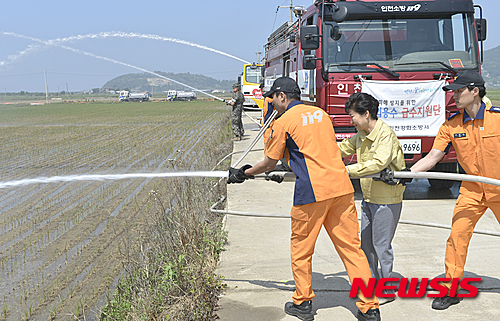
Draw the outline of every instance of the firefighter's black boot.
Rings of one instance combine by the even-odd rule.
[[[359,310],[358,309],[357,315],[357,319],[360,321],[379,321],[381,320],[380,311],[379,309],[371,309],[364,313],[363,313]]]
[[[457,304],[461,301],[458,297],[451,297],[447,295],[443,297],[437,297],[433,300],[432,304],[432,308],[434,309],[441,310],[447,309],[448,307],[452,305]]]
[[[295,316],[301,320],[306,321],[310,321],[314,320],[314,315],[312,311],[312,301],[305,301],[298,305],[297,305],[292,302],[287,302],[285,305],[284,309],[285,313],[286,313],[290,315]]]

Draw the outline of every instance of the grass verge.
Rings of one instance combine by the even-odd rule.
[[[217,201],[226,188],[224,183],[217,185],[217,179],[185,178],[161,180],[149,194],[149,201],[141,208],[144,212],[144,222],[142,227],[124,243],[121,250],[123,259],[125,276],[119,281],[113,296],[108,297],[108,303],[101,311],[100,320],[213,320],[217,318],[215,312],[219,294],[223,287],[222,279],[214,272],[227,235],[222,230],[221,217],[209,211],[209,207]],[[225,124],[217,133],[211,133],[212,139],[200,153],[195,164],[188,169],[193,170],[211,168],[225,155],[231,152],[229,118]]]

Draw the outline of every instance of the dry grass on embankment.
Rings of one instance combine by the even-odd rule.
[[[88,181],[30,185],[0,190],[0,294],[0,320],[44,319],[65,320],[101,318],[111,320],[210,320],[221,283],[214,272],[218,254],[225,239],[220,229],[220,218],[209,213],[208,209],[225,191],[224,184],[213,189],[217,179],[129,179],[116,181]],[[151,173],[190,170],[210,170],[218,160],[230,152],[229,109],[218,102],[197,101],[186,103],[162,103],[52,104],[40,106],[5,106],[0,109],[0,181],[61,175],[92,174]]]
[[[115,296],[103,310],[101,316],[101,320],[215,320],[214,310],[217,304],[218,295],[222,287],[221,281],[214,271],[226,237],[221,231],[219,217],[209,212],[208,208],[216,198],[217,191],[210,191],[214,181],[191,180],[179,180],[158,186],[158,189],[170,189],[166,198],[160,196],[165,192],[151,191],[150,196],[150,220],[135,244],[131,243],[131,247],[140,247],[139,256],[128,257],[127,275],[119,284]],[[165,204],[176,204],[169,207]]]

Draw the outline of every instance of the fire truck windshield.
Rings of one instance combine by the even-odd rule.
[[[323,33],[323,47],[324,67],[326,72],[353,72],[362,71],[366,72],[367,68],[375,68],[383,72],[424,71],[477,68],[478,62],[478,52],[474,26],[474,19],[472,15],[462,14],[423,19],[356,20],[339,23],[331,22],[325,22]]]
[[[245,69],[245,82],[255,84],[259,85],[262,80],[264,67],[263,66],[251,65],[247,65]]]

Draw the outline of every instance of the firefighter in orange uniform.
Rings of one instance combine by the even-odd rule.
[[[262,127],[265,123],[271,116],[274,111],[273,99],[270,97],[264,97],[263,112]],[[287,164],[286,159],[282,158],[273,171],[292,171]],[[274,122],[274,119],[264,133],[263,136],[264,145],[266,144],[270,136],[272,127]],[[264,95],[264,84],[262,81],[260,88]],[[267,171],[266,174],[270,174]]]
[[[420,172],[429,170],[444,157],[452,144],[457,154],[458,161],[467,174],[500,179],[500,169],[498,165],[498,152],[500,148],[500,108],[485,104],[482,100],[486,93],[483,79],[477,71],[468,70],[460,72],[453,83],[442,88],[447,91],[453,90],[455,102],[460,111],[451,116],[441,127],[435,139],[433,147],[429,154],[411,167],[411,171]],[[452,227],[450,235],[447,241],[445,259],[446,278],[463,278],[468,247],[475,225],[489,207],[500,223],[500,187],[486,184],[464,181],[461,186],[459,196],[456,202],[452,220]],[[432,308],[442,310],[460,302],[458,297],[447,296],[436,298],[432,304]],[[442,284],[450,289],[451,283]]]
[[[274,169],[277,162],[285,155],[290,167],[296,176],[294,195],[294,204],[291,211],[291,263],[296,289],[292,297],[293,301],[285,304],[285,312],[302,320],[313,320],[312,301],[315,296],[312,287],[312,257],[319,232],[324,226],[346,268],[352,284],[353,278],[360,278],[367,284],[372,275],[365,255],[360,247],[359,228],[354,200],[354,191],[337,145],[332,123],[328,115],[320,108],[305,105],[300,102],[300,89],[295,81],[288,77],[276,78],[271,90],[264,95],[273,98],[274,107],[279,113],[279,117],[275,120],[265,147],[265,159],[254,166],[246,165],[238,169],[230,167],[228,183],[241,183],[254,175]],[[359,300],[356,304],[358,308],[357,316],[358,320],[380,320],[379,303],[375,297],[367,298],[358,292]]]

